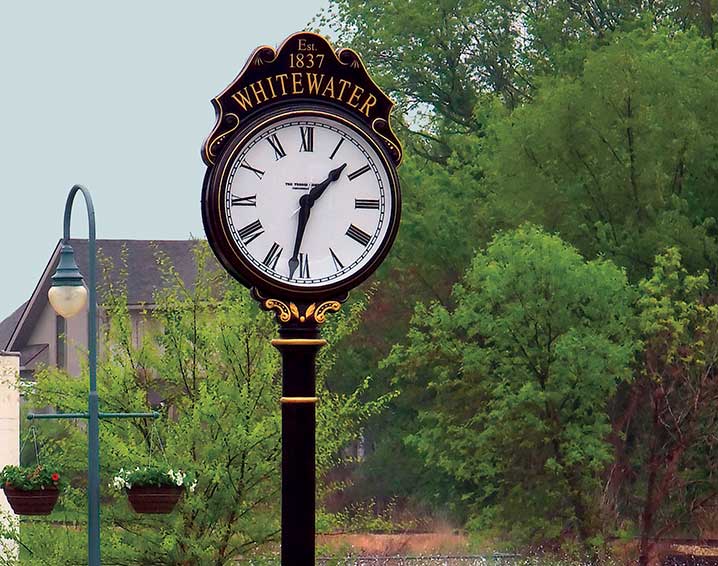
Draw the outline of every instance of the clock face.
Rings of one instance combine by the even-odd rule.
[[[349,122],[325,114],[304,112],[288,114],[270,121],[252,131],[237,144],[224,164],[218,191],[218,206],[224,228],[233,250],[260,280],[269,280],[282,288],[312,290],[335,287],[364,271],[386,248],[395,234],[398,217],[395,181],[375,143]]]

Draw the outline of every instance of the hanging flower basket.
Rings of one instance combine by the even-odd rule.
[[[58,499],[60,492],[60,476],[58,472],[41,465],[34,467],[5,466],[0,474],[4,492],[11,507],[16,515],[50,515]]]
[[[128,501],[136,513],[157,514],[167,514],[171,513],[179,500],[184,490],[184,487],[168,486],[134,486],[127,489]]]
[[[26,491],[12,488],[7,486],[3,488],[8,501],[15,514],[20,515],[49,515],[52,511],[59,497],[59,490],[56,488],[50,488],[30,490]]]
[[[188,483],[187,475],[180,470],[175,470],[165,467],[138,467],[133,470],[126,471],[122,468],[111,484],[117,490],[123,490],[127,493],[129,502],[136,513],[162,514],[171,513],[185,490],[194,491],[197,482]]]

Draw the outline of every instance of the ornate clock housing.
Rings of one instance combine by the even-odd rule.
[[[205,188],[205,225],[215,252],[227,269],[237,278],[267,293],[282,297],[317,298],[339,296],[363,281],[385,257],[395,237],[399,221],[400,199],[396,175],[381,147],[364,127],[339,113],[315,107],[295,107],[278,111],[248,126],[237,134],[207,180]]]
[[[387,122],[391,103],[369,78],[357,55],[348,49],[334,53],[324,38],[304,31],[287,39],[276,53],[271,47],[258,49],[233,84],[214,100],[219,122],[205,144],[203,156],[208,165],[202,196],[203,221],[210,245],[221,263],[234,277],[255,290],[259,296],[306,303],[343,297],[375,270],[388,253],[398,230],[401,202],[396,167],[401,158],[400,147]]]

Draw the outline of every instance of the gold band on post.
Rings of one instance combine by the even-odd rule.
[[[316,397],[281,397],[281,403],[297,404],[302,403],[316,403],[319,399]]]
[[[274,346],[323,346],[327,344],[327,341],[323,339],[273,339],[270,343]]]

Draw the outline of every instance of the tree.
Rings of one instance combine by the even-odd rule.
[[[602,251],[629,269],[629,275],[637,280],[649,271],[655,254],[671,244],[680,244],[692,269],[712,265],[715,165],[716,115],[710,110],[717,105],[718,52],[690,28],[714,12],[709,2],[624,0],[617,2],[444,0],[428,3],[400,0],[360,2],[334,0],[315,22],[361,52],[378,80],[400,104],[397,116],[407,148],[402,183],[407,193],[403,232],[421,236],[432,248],[434,258],[451,258],[447,276],[440,282],[424,275],[428,265],[421,248],[401,252],[396,261],[424,299],[451,286],[477,247],[484,245],[494,230],[530,221],[561,231],[562,236],[591,257]],[[440,230],[453,233],[458,225],[471,232],[447,245]]]
[[[483,128],[475,113],[477,105],[488,95],[498,96],[509,109],[533,99],[537,77],[580,72],[582,56],[587,50],[608,44],[614,33],[640,27],[670,24],[683,31],[697,25],[708,38],[713,36],[711,0],[620,0],[612,2],[564,0],[446,0],[427,2],[404,0],[332,0],[313,22],[323,31],[327,30],[338,36],[342,44],[355,47],[391,95],[399,101],[404,112],[419,120],[404,117],[413,130],[430,140],[441,143],[440,132],[477,133]]]
[[[150,459],[167,460],[171,466],[195,473],[199,483],[194,493],[186,493],[178,511],[166,518],[141,517],[130,513],[124,499],[108,491],[102,498],[115,504],[103,506],[103,553],[111,563],[142,565],[232,564],[239,557],[251,557],[267,551],[267,543],[278,540],[279,528],[280,386],[279,355],[269,343],[277,331],[270,314],[260,312],[244,288],[214,267],[208,266],[209,251],[205,244],[198,244],[196,252],[198,275],[192,286],[181,281],[165,256],[157,255],[167,278],[167,289],[156,294],[156,309],[146,315],[143,331],[138,335],[127,307],[125,290],[122,285],[106,288],[102,308],[106,316],[97,384],[104,411],[147,411],[150,396],[163,398],[164,416],[157,425],[141,420],[114,421],[101,427],[102,476],[107,482],[120,469],[144,464]],[[330,344],[319,360],[317,449],[320,473],[336,462],[341,449],[360,434],[362,423],[386,402],[382,400],[359,403],[366,383],[347,395],[333,394],[323,386],[323,379],[334,360],[330,347],[357,327],[363,306],[357,302],[352,309],[328,322],[324,333]],[[87,375],[78,380],[52,367],[39,373],[29,399],[34,406],[52,406],[63,412],[85,410]],[[77,478],[63,500],[66,509],[83,510],[85,493],[82,484],[86,445],[85,431],[69,425],[64,436],[54,442],[47,438],[49,454],[63,464],[66,476]],[[47,564],[52,552],[58,561],[59,548],[41,549],[64,538],[51,535],[58,529],[50,527],[24,542],[40,563]],[[80,563],[83,555],[62,555],[63,563]],[[81,544],[66,552],[84,553]]]
[[[452,297],[456,306],[451,310],[437,303],[417,307],[406,345],[396,346],[386,363],[395,371],[397,385],[417,409],[419,427],[406,439],[423,454],[425,461],[453,477],[474,517],[474,525],[503,528],[524,540],[544,541],[571,532],[586,545],[602,532],[597,507],[602,470],[611,459],[610,445],[605,440],[610,427],[606,404],[620,382],[631,379],[630,366],[637,344],[631,329],[633,295],[624,273],[609,261],[587,261],[558,238],[528,225],[495,237],[485,251],[478,254]]]
[[[590,257],[603,253],[627,269],[634,281],[648,274],[656,254],[674,244],[681,248],[690,271],[709,267],[715,278],[718,204],[714,188],[718,175],[717,148],[718,118],[713,110],[718,104],[718,53],[697,34],[662,28],[654,32],[640,30],[615,36],[611,44],[588,54],[580,77],[556,77],[542,81],[535,100],[495,124],[485,171],[498,216],[513,224],[531,220],[556,231]]]
[[[648,402],[635,405],[632,417],[621,431],[633,466],[629,477],[635,478],[623,486],[627,493],[625,514],[637,513],[640,531],[640,565],[656,566],[660,564],[655,541],[667,534],[695,529],[698,516],[718,497],[718,411],[718,375],[715,370],[718,359],[718,308],[714,297],[706,294],[708,279],[705,273],[692,277],[682,266],[679,250],[672,248],[657,257],[651,275],[640,283],[638,305],[640,329],[645,341],[643,357],[639,375],[634,385],[634,394]]]

